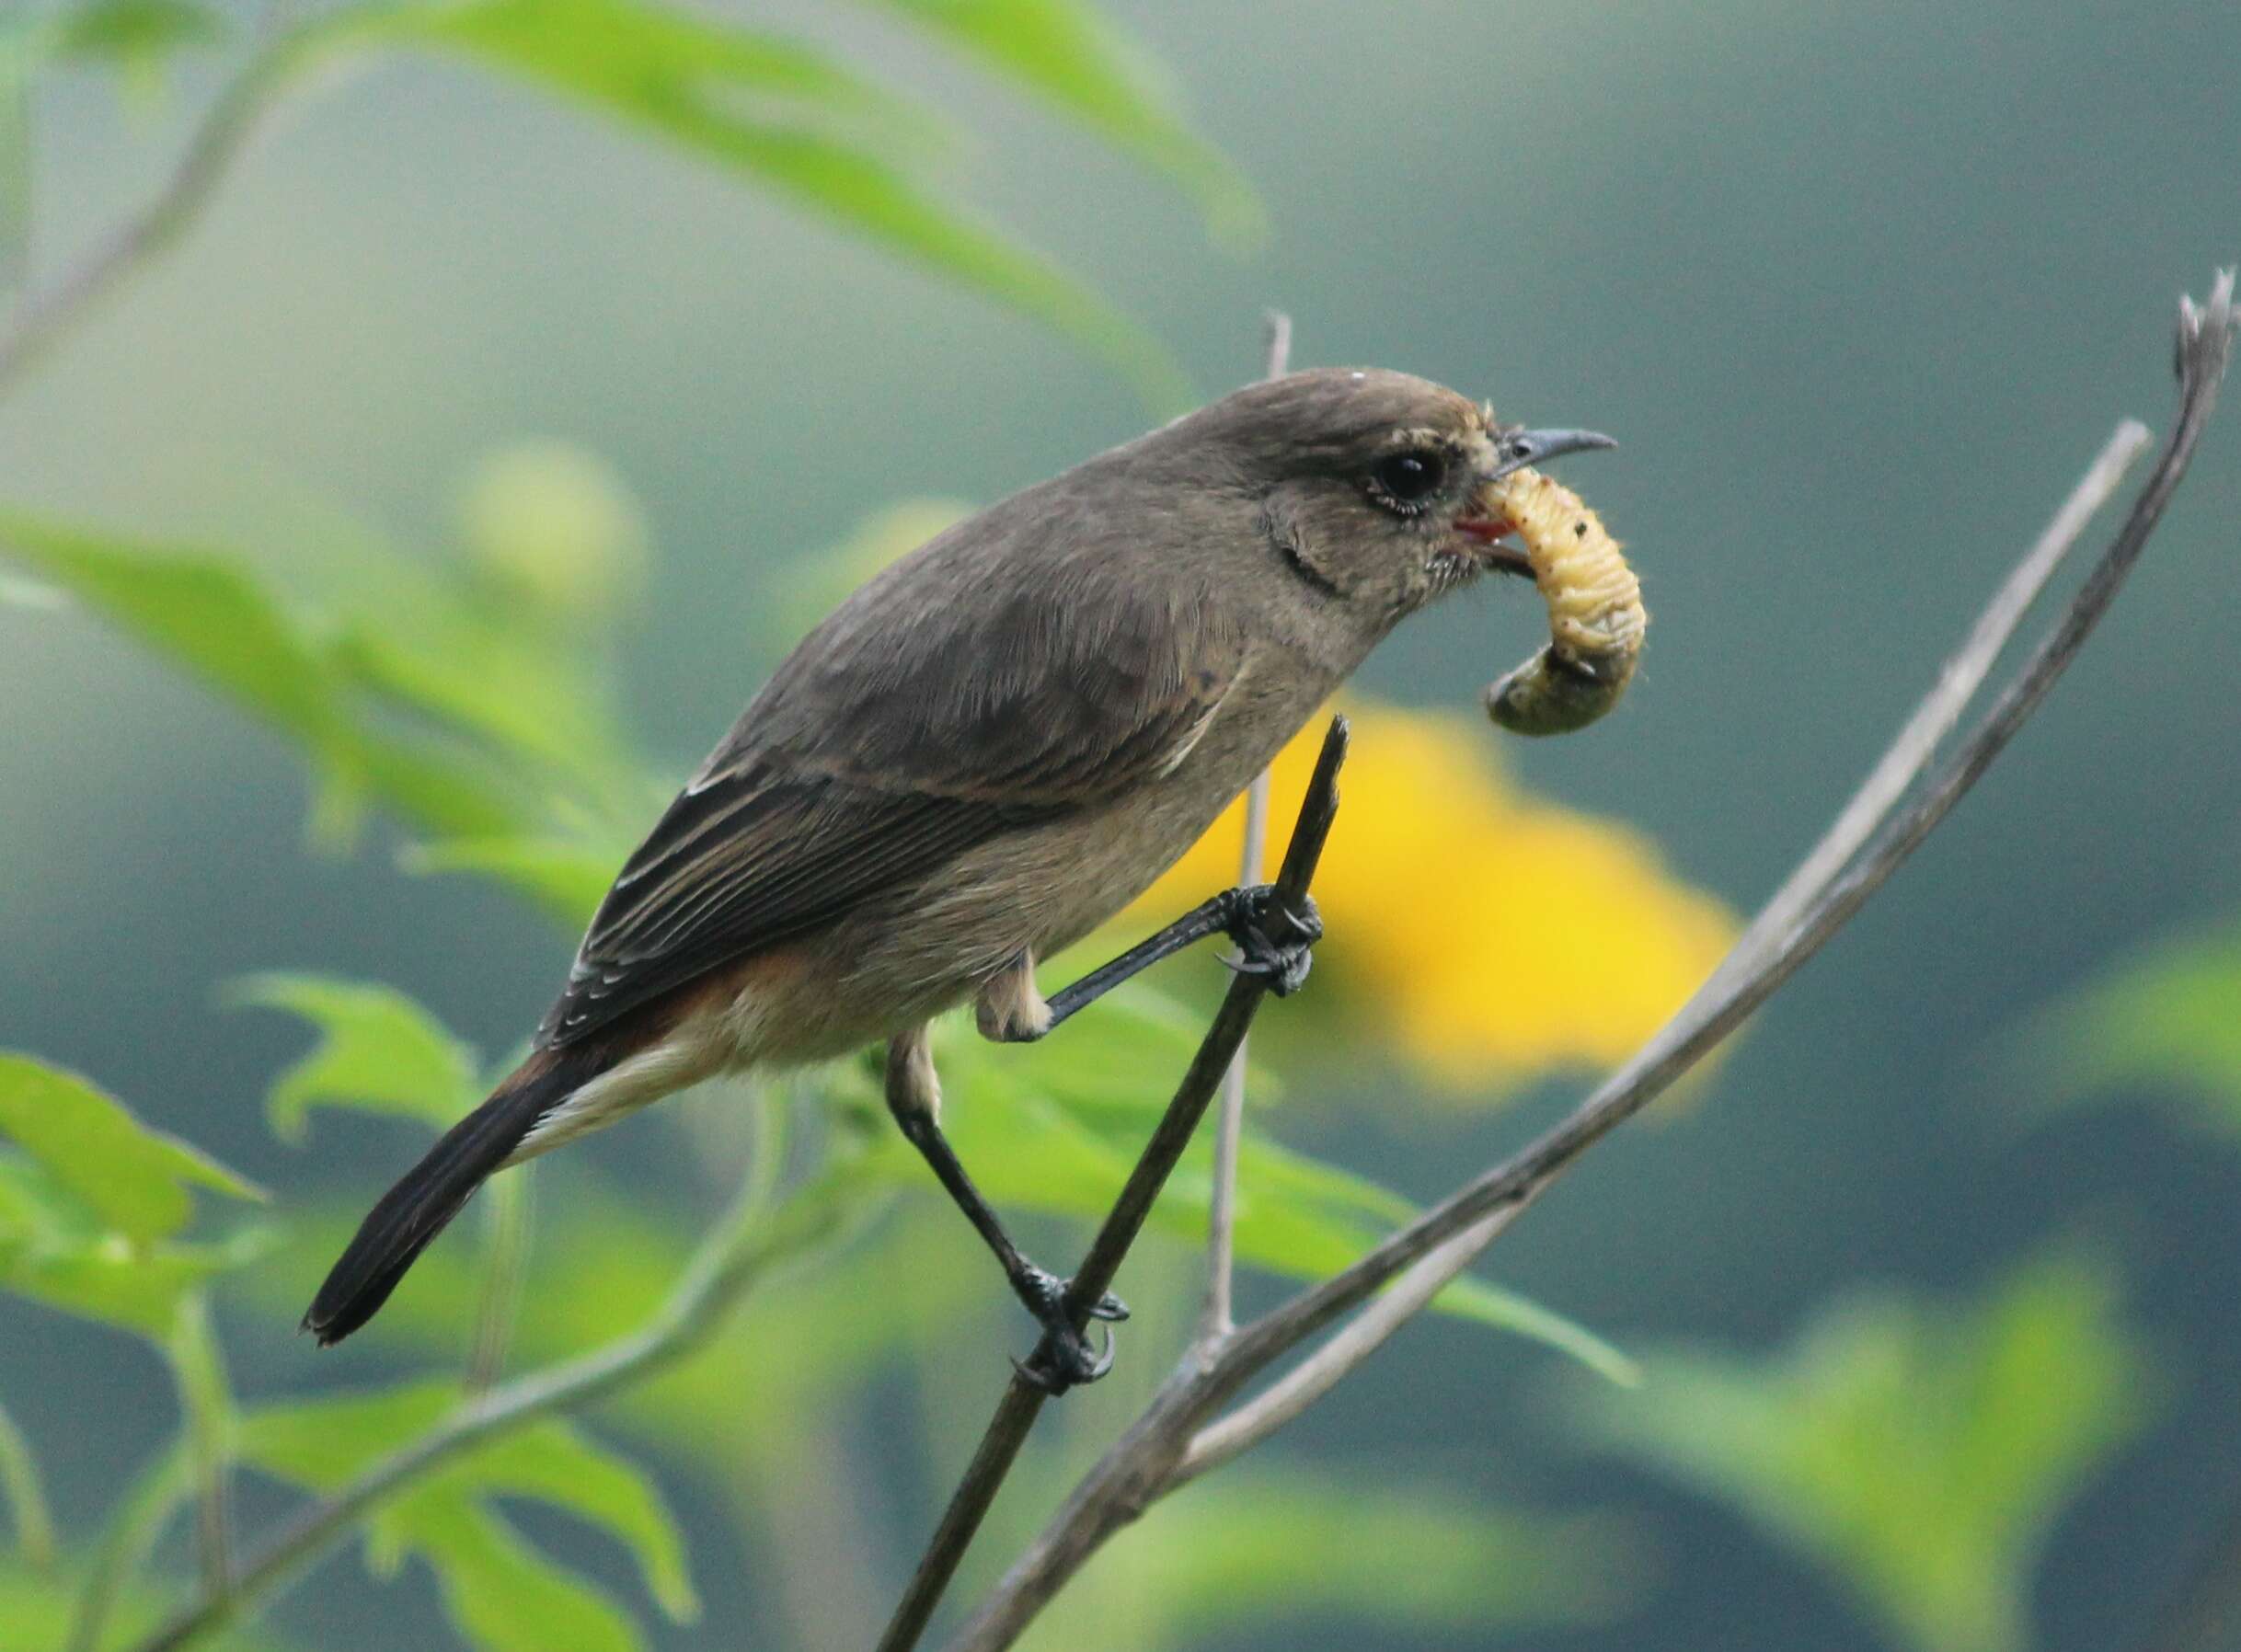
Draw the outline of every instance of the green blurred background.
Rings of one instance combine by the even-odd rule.
[[[1206,396],[1257,373],[1264,304],[1296,317],[1295,361],[1395,365],[1489,396],[1505,415],[1610,430],[1625,449],[1577,478],[1633,549],[1657,624],[1626,711],[1586,738],[1506,750],[1526,785],[1653,832],[1679,871],[1749,910],[1822,825],[2120,414],[2167,425],[2172,301],[2241,253],[2241,107],[2230,6],[1356,5],[1113,0],[1102,9],[1172,74],[1193,120],[1261,193],[1270,228],[1258,248],[1215,245],[1176,189],[876,14],[776,0],[713,10],[810,38],[961,116],[974,142],[939,173],[947,189],[1054,257],[1166,340]],[[477,465],[523,438],[558,439],[604,457],[638,500],[655,553],[621,666],[630,716],[673,774],[695,762],[771,665],[799,564],[900,498],[992,499],[1139,431],[1150,415],[1131,384],[1055,336],[685,158],[500,80],[413,60],[379,64],[296,101],[228,178],[193,235],[0,404],[0,494],[61,516],[253,548],[273,567],[338,556],[354,522],[418,545],[451,544]],[[2046,1123],[1995,1052],[2049,1003],[2154,937],[2227,922],[2241,895],[2235,724],[2241,437],[2218,426],[2145,565],[2052,704],[1953,822],[1766,1014],[1686,1116],[1615,1139],[1492,1253],[1499,1276],[1634,1348],[1681,1337],[1754,1351],[1782,1343],[1830,1296],[1867,1285],[1971,1300],[2051,1236],[2086,1234],[2112,1262],[2160,1375],[2155,1424],[2063,1509],[2035,1580],[2040,1646],[2125,1646],[2241,1490],[2241,1164],[2143,1107]],[[278,1191],[284,1210],[381,1180],[412,1146],[398,1129],[338,1119],[297,1153],[267,1135],[258,1098],[303,1038],[279,1018],[213,1014],[215,982],[274,967],[393,981],[489,1051],[534,1023],[569,952],[546,919],[480,884],[400,878],[384,853],[306,855],[299,763],[240,717],[83,618],[0,607],[0,1040],[80,1070]],[[1756,1648],[1889,1646],[1835,1583],[1719,1507],[1580,1446],[1551,1394],[1593,1380],[1530,1346],[1427,1321],[1280,1444],[1285,1471],[1436,1482],[1500,1504],[1630,1512],[1654,1561],[1610,1623],[1516,1631],[1506,1646]],[[64,1526],[88,1524],[171,1424],[152,1360],[107,1333],[0,1299],[0,1392],[47,1456]],[[32,266],[50,270],[149,194],[224,55],[185,63],[169,97],[132,99],[98,76],[60,76],[38,99]],[[1404,1084],[1321,1084],[1299,1073],[1276,1133],[1422,1199],[1502,1152],[1577,1090],[1555,1084],[1508,1107],[1417,1107]],[[930,1418],[952,1462],[1005,1373],[994,1316],[943,1348],[932,1396],[876,1389],[846,1442],[876,1594],[898,1585],[947,1482],[891,1449]],[[1366,686],[1405,705],[1459,706],[1532,640],[1533,605],[1493,592],[1413,623],[1366,670]],[[670,1646],[777,1645],[780,1548],[723,1540],[720,1498],[673,1474],[709,1611]],[[422,1579],[379,1587],[333,1563],[274,1620],[310,1646],[428,1645],[444,1633]],[[1229,1647],[1491,1645],[1473,1624],[1387,1623],[1366,1605],[1214,1627],[1175,1644]],[[306,1358],[281,1306],[227,1322],[244,1390],[365,1378]],[[676,1130],[650,1120],[598,1141],[592,1176],[658,1203],[690,1187]],[[1086,1436],[1119,1426],[1143,1390],[1120,1380],[1065,1402]],[[1148,1382],[1171,1346],[1139,1323],[1121,1359]],[[541,1232],[569,1222],[565,1176],[539,1196]],[[625,1571],[563,1529],[595,1574]]]

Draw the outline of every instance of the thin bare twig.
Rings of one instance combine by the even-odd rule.
[[[160,190],[139,212],[113,231],[77,264],[21,301],[0,332],[0,391],[13,383],[123,280],[183,234],[205,205],[284,80],[299,64],[307,32],[280,32],[281,11],[275,6],[260,25],[260,42],[249,63],[217,95]]]
[[[1500,1231],[1586,1150],[1661,1093],[1738,1026],[1842,926],[1957,804],[2037,708],[2104,614],[2184,476],[2226,369],[2234,334],[2233,274],[2222,272],[2205,308],[2182,300],[2178,345],[2180,405],[2174,430],[2125,522],[2063,615],[1960,746],[1936,765],[1911,807],[1896,808],[2063,550],[2136,439],[2122,426],[2067,507],[1977,624],[1966,647],[1827,835],[1749,928],[1719,971],[1649,1043],[1561,1123],[1410,1223],[1353,1266],[1233,1334],[1209,1360],[1185,1359],[1140,1417],[1081,1483],[951,1644],[950,1652],[1000,1652],[1109,1536],[1176,1485],[1257,1442],[1336,1383]],[[1258,1401],[1217,1422],[1207,1422],[1272,1362],[1391,1286],[1392,1291]]]
[[[1197,1337],[1202,1347],[1216,1343],[1232,1330],[1237,1162],[1243,1126],[1247,1045],[1243,1039],[1224,1079],[1215,1122],[1209,1219],[1208,1280]],[[1238,884],[1252,887],[1262,879],[1271,775],[1264,769],[1247,786]],[[1281,378],[1288,370],[1293,328],[1290,315],[1273,308],[1266,313],[1267,348],[1264,379]]]
[[[1211,1347],[1232,1332],[1237,1164],[1241,1142],[1248,1046],[1242,1038],[1222,1082],[1215,1120],[1209,1211],[1208,1280],[1197,1336],[1200,1344]],[[1247,787],[1238,882],[1242,888],[1256,885],[1261,880],[1270,801],[1270,776],[1264,769]]]
[[[1087,1309],[1105,1295],[1172,1169],[1189,1144],[1269,987],[1266,975],[1239,973],[1233,980],[1222,1005],[1153,1135],[1066,1291],[1065,1301],[1077,1332],[1087,1324]],[[879,1652],[908,1652],[915,1646],[1050,1394],[1029,1368],[1052,1369],[1049,1337],[1009,1383],[879,1645]],[[1345,755],[1348,728],[1344,717],[1333,717],[1275,885],[1279,905],[1297,908],[1308,890],[1338,807],[1337,775]]]
[[[1171,1484],[1177,1486],[1224,1463],[1256,1444],[1317,1402],[1427,1306],[1507,1224],[1511,1212],[1498,1212],[1432,1251],[1316,1350],[1248,1403],[1193,1433],[1171,1472]]]

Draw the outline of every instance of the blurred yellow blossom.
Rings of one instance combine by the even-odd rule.
[[[1624,1058],[1700,984],[1722,956],[1737,927],[1727,906],[1677,877],[1645,833],[1522,793],[1500,765],[1498,735],[1481,720],[1350,700],[1353,739],[1340,782],[1343,803],[1314,887],[1328,936],[1316,949],[1317,981],[1350,1017],[1372,1023],[1429,1079],[1446,1088],[1478,1092],[1509,1087],[1553,1070],[1607,1066]],[[1244,811],[1235,807],[1127,913],[1124,924],[1158,924],[1235,879]],[[1324,733],[1320,717],[1293,740],[1274,764],[1269,859],[1272,877]]]

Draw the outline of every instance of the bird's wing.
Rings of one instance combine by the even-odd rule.
[[[627,863],[596,914],[562,994],[539,1029],[539,1043],[569,1043],[707,972],[822,928],[865,904],[922,880],[965,852],[1010,832],[1102,806],[1178,764],[1205,730],[1243,666],[1243,640],[1206,607],[1110,585],[1095,591],[1045,585],[990,594],[952,591],[923,578],[928,591],[860,594],[798,649]],[[973,597],[930,610],[912,597]]]

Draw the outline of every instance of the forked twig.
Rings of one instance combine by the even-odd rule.
[[[1208,1357],[1194,1347],[1138,1418],[1084,1479],[950,1645],[950,1652],[995,1652],[1009,1646],[1105,1540],[1175,1486],[1258,1442],[1339,1382],[1501,1232],[1588,1148],[1647,1105],[1737,1027],[1840,928],[1951,810],[2040,706],[2114,599],[2186,471],[2228,364],[2234,333],[2233,273],[2220,273],[2207,306],[2182,300],[2176,355],[2181,397],[2176,424],[2127,519],[2057,623],[1959,747],[1933,764],[1937,745],[1984,679],[2030,601],[2062,560],[2142,443],[2140,428],[2127,420],[1983,614],[1964,647],[1834,824],[1749,926],[1721,967],[1679,1013],[1566,1119],[1418,1218],[1348,1268],[1225,1337]],[[1280,1359],[1352,1313],[1356,1317],[1284,1378],[1226,1417],[1221,1411]],[[1927,773],[1914,801],[1901,809],[1908,790]]]
[[[1172,1100],[1064,1294],[1076,1332],[1087,1325],[1087,1310],[1105,1295],[1171,1171],[1181,1156],[1230,1065],[1270,985],[1267,975],[1238,972]],[[1029,1370],[1049,1365],[1045,1345],[1014,1375],[879,1646],[879,1652],[908,1652],[918,1641],[1050,1394]],[[1337,775],[1346,752],[1348,727],[1344,717],[1333,717],[1275,884],[1277,910],[1300,908],[1309,889],[1338,807]]]

